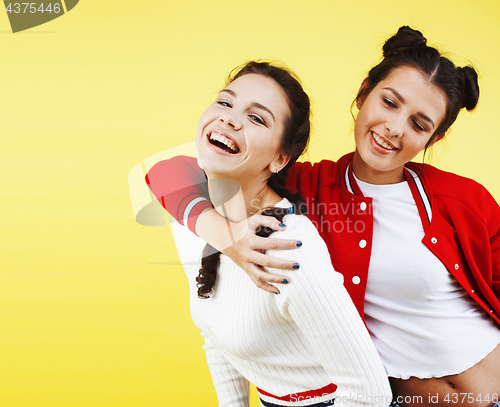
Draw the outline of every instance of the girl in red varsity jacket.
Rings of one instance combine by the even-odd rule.
[[[326,242],[334,269],[344,275],[344,284],[371,334],[391,381],[396,406],[447,406],[451,404],[500,407],[500,208],[485,188],[472,180],[411,161],[417,154],[442,139],[462,108],[475,109],[479,95],[476,70],[469,66],[458,68],[434,48],[428,46],[421,32],[402,26],[383,46],[383,61],[371,69],[361,86],[355,102],[359,110],[354,127],[356,150],[335,162],[295,163],[286,179],[289,190],[302,193],[309,211],[308,216]],[[297,269],[301,265],[264,255],[266,249],[290,249],[300,242],[258,238],[254,233],[259,224],[280,230],[276,219],[257,215],[239,224],[230,224],[212,210],[203,191],[204,177],[195,160],[187,157],[177,157],[159,164],[161,169],[171,179],[163,187],[165,194],[164,206],[176,219],[234,260],[261,289],[279,294],[279,289],[270,283],[295,283],[286,276],[266,273],[266,268]]]

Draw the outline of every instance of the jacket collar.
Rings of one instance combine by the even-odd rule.
[[[404,169],[404,173],[412,194],[414,200],[417,206],[420,217],[425,231],[428,229],[432,220],[432,209],[430,199],[422,181],[421,175],[423,171],[422,167],[419,172],[414,170],[421,166],[418,166],[414,169],[408,167],[407,165]],[[355,179],[352,169],[352,160],[345,165],[344,176],[344,183],[345,187],[351,194],[364,197]]]
[[[432,210],[429,195],[425,189],[420,174],[408,167],[405,167],[405,175],[411,190],[413,197],[418,209],[422,223],[424,227],[425,232],[429,226],[432,220]]]

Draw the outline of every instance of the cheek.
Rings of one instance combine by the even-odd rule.
[[[365,104],[361,110],[359,111],[355,121],[354,126],[355,134],[358,132],[362,131],[368,126],[369,126],[371,121],[370,116],[371,116],[368,112],[368,106]]]
[[[278,155],[281,150],[283,135],[283,129],[281,128],[276,131],[275,131],[273,135],[270,143],[272,147],[270,151],[274,157],[275,156]]]
[[[219,117],[221,112],[216,105],[210,105],[205,109],[200,118],[199,124],[203,123],[207,124],[211,122]]]
[[[197,138],[202,135],[200,134],[202,133],[204,128],[214,120],[215,115],[212,108],[208,107],[203,113],[200,118],[198,124],[196,134],[196,138]]]
[[[410,137],[407,137],[407,141],[406,145],[403,146],[403,149],[407,151],[406,152],[410,160],[411,160],[422,151],[425,149],[425,146],[428,139],[426,138],[418,139],[411,140]]]
[[[256,160],[267,162],[268,161],[270,162],[277,155],[280,148],[281,142],[280,138],[274,133],[270,133],[264,134],[260,131],[256,132],[251,134],[251,135],[247,133],[248,139],[247,137],[248,143],[251,143],[251,153]]]
[[[361,118],[359,113],[354,124],[354,139],[356,143],[357,144],[361,142],[363,138],[362,137],[366,131],[364,128],[364,118],[362,115]]]

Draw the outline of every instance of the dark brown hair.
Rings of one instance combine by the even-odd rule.
[[[293,212],[297,214],[307,214],[307,209],[301,194],[293,194],[288,191],[285,186],[286,179],[289,169],[306,149],[309,141],[310,133],[310,101],[298,79],[290,70],[272,64],[268,62],[256,61],[250,61],[229,73],[226,85],[241,77],[248,74],[257,74],[273,79],[285,93],[289,109],[289,113],[285,120],[280,149],[283,154],[290,156],[290,159],[286,166],[277,173],[272,173],[267,182],[268,186],[280,196],[288,199],[292,204]],[[208,298],[212,292],[214,287],[220,262],[220,253],[207,244],[203,251],[202,265],[197,278],[198,298]],[[289,213],[287,208],[268,208],[261,213],[275,217],[281,222],[284,216]],[[257,232],[257,236],[268,237],[274,230],[267,228],[260,228]]]
[[[442,90],[446,96],[447,101],[445,117],[427,143],[425,149],[432,145],[437,136],[444,134],[455,121],[460,110],[465,107],[469,112],[477,106],[479,95],[478,77],[476,71],[472,66],[456,67],[452,61],[441,55],[437,49],[427,46],[427,41],[420,31],[415,30],[407,26],[402,26],[395,35],[388,39],[383,47],[383,60],[369,71],[367,79],[368,85],[360,90],[355,100],[366,97],[380,81],[385,80],[393,69],[403,66],[408,66],[416,68],[434,84]]]

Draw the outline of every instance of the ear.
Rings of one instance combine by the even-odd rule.
[[[289,161],[291,157],[282,153],[278,153],[280,154],[269,164],[269,169],[272,173],[276,173],[286,166]]]
[[[365,78],[362,83],[358,92],[358,96],[356,102],[356,107],[360,110],[363,104],[366,97],[366,95],[362,95],[363,90],[367,88],[369,84],[368,82],[368,78]]]

